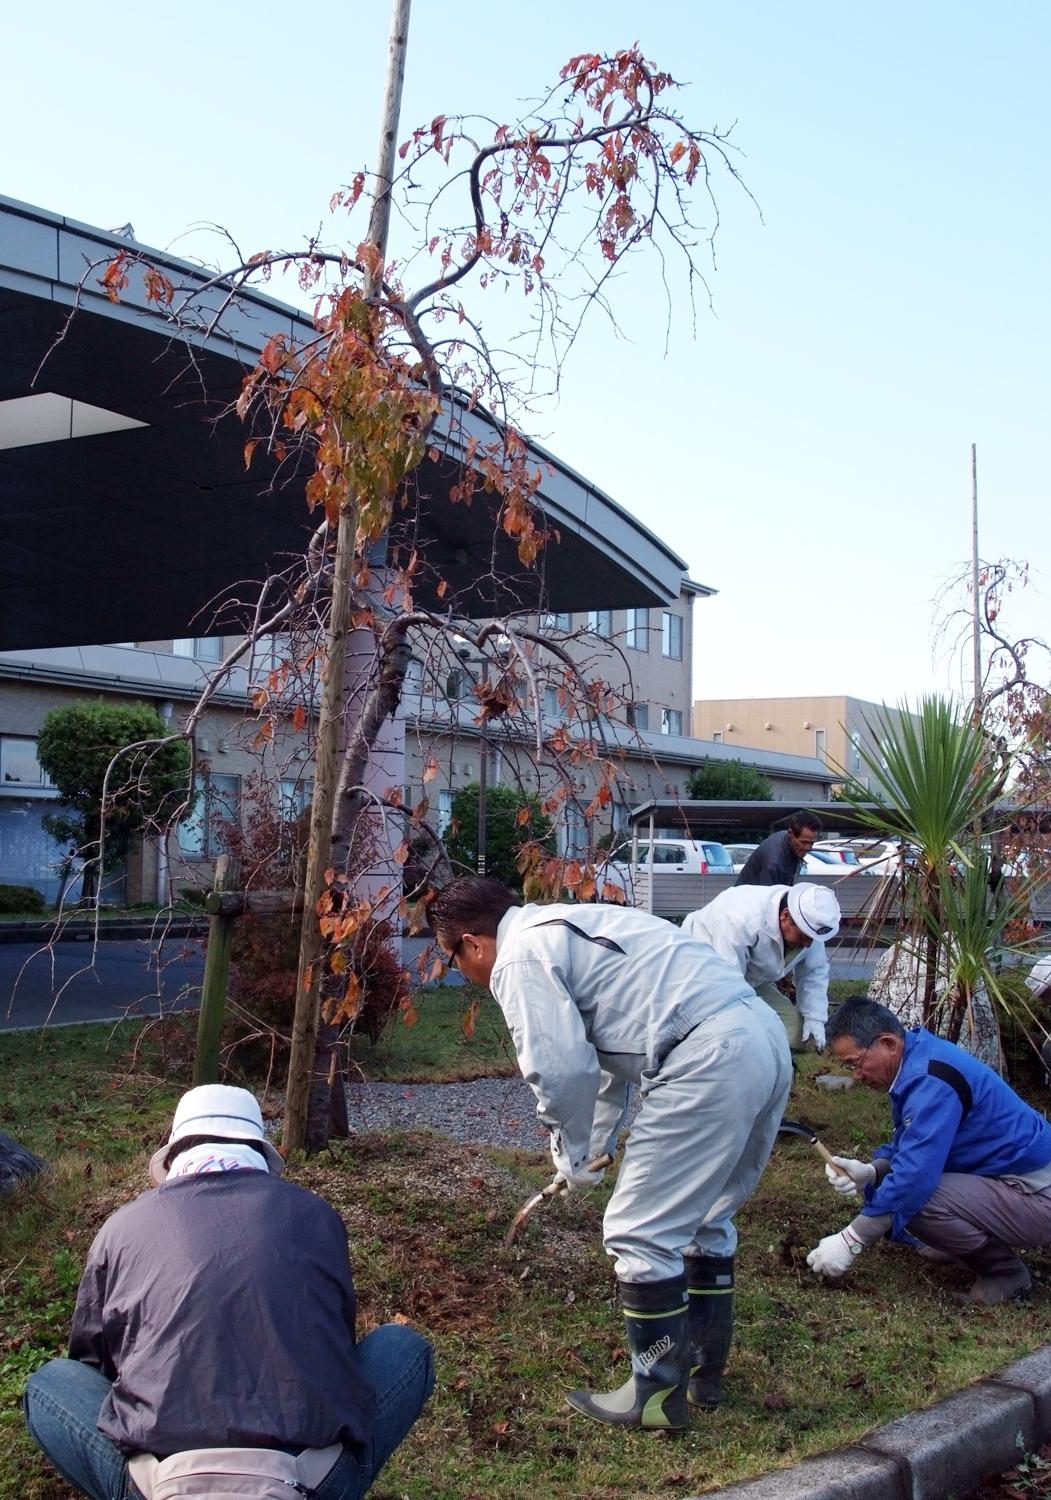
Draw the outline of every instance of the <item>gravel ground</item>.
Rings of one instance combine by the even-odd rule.
[[[548,1135],[536,1118],[536,1097],[521,1078],[502,1078],[447,1084],[407,1083],[357,1083],[348,1085],[348,1111],[351,1132],[428,1128],[463,1143],[546,1152]]]

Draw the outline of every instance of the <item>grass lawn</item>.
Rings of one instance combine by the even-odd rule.
[[[612,1272],[600,1245],[600,1214],[609,1189],[543,1206],[512,1251],[503,1250],[502,1237],[521,1198],[551,1175],[544,1158],[463,1147],[426,1133],[359,1137],[289,1168],[289,1175],[332,1201],[347,1221],[364,1325],[400,1316],[416,1322],[437,1347],[439,1385],[428,1411],[370,1493],[380,1500],[515,1500],[532,1490],[554,1500],[659,1500],[693,1494],[828,1448],[958,1387],[1044,1342],[1051,1297],[1051,1262],[1032,1256],[1037,1291],[1028,1306],[963,1310],[949,1296],[968,1279],[890,1244],[865,1253],[851,1277],[836,1286],[817,1285],[805,1267],[806,1250],[851,1214],[827,1187],[817,1154],[799,1140],[779,1144],[758,1192],[740,1218],[738,1321],[724,1410],[697,1418],[688,1434],[668,1440],[602,1428],[570,1412],[563,1394],[577,1383],[608,1389],[627,1375]],[[47,1156],[54,1169],[35,1186],[0,1202],[0,1497],[7,1500],[62,1500],[71,1493],[51,1474],[24,1435],[17,1401],[30,1370],[63,1347],[83,1256],[98,1225],[119,1203],[143,1189],[148,1151],[160,1136],[182,1085],[155,1076],[149,1055],[129,1070],[127,1055],[136,1027],[126,1025],[0,1035],[0,1128]],[[473,1041],[462,1036],[463,991],[435,990],[424,997],[420,1024],[355,1053],[367,1076],[412,1079],[505,1073],[514,1067],[494,1004],[485,1001]],[[832,1150],[866,1153],[884,1137],[887,1101],[866,1091],[826,1092],[813,1081],[826,1064],[808,1057],[796,1082],[790,1112],[812,1123]]]

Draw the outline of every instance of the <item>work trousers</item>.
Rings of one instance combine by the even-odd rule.
[[[994,1242],[1010,1247],[1031,1248],[1051,1244],[1051,1186],[1036,1192],[1027,1192],[999,1178],[949,1172],[943,1174],[937,1187],[922,1209],[908,1224],[909,1232],[925,1243],[962,1259],[981,1254]]]
[[[723,1257],[733,1256],[738,1236],[732,1217],[754,1190],[774,1143],[791,1084],[792,1068],[784,1028],[771,1009],[756,997],[733,1004],[700,1025],[668,1053],[657,1070],[643,1072],[639,1087],[641,1105],[633,1122],[619,1176],[604,1218],[604,1247],[614,1259],[618,1279],[636,1282],[657,1281],[682,1274],[684,1253]]]
[[[56,1358],[31,1375],[24,1398],[26,1423],[31,1435],[65,1480],[92,1500],[136,1500],[140,1493],[129,1479],[127,1460],[114,1443],[97,1430],[97,1421],[111,1382],[97,1369],[76,1361]],[[376,1394],[375,1426],[369,1442],[360,1448],[348,1446],[313,1494],[314,1500],[361,1500],[386,1460],[405,1437],[421,1411],[434,1385],[433,1357],[429,1344],[415,1331],[403,1325],[387,1324],[372,1331],[355,1346],[362,1374]]]
[[[784,1028],[791,1051],[796,1052],[804,1050],[802,1040],[803,1018],[796,1004],[778,989],[776,983],[772,981],[757,986],[757,994],[778,1016]]]

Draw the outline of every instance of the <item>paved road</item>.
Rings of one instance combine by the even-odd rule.
[[[171,939],[164,944],[161,968],[151,956],[152,944],[137,939],[100,942],[92,965],[92,944],[86,941],[60,942],[50,951],[41,952],[38,943],[0,943],[0,1030],[77,1022],[119,1019],[128,1014],[155,1014],[162,1003],[165,1010],[195,1008],[199,1002],[199,988],[203,965],[203,947],[183,939]]]
[[[163,964],[159,972],[149,942],[128,939],[99,943],[93,969],[90,942],[61,942],[50,952],[41,952],[37,943],[0,943],[0,1030],[55,1024],[119,1019],[130,1013],[153,1014],[162,1003],[165,1010],[196,1008],[203,965],[203,945],[173,938],[164,944]],[[832,978],[867,979],[872,974],[873,952],[842,945],[831,951]]]

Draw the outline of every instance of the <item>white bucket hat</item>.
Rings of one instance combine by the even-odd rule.
[[[787,894],[787,908],[793,922],[804,934],[814,940],[826,942],[838,934],[841,918],[841,911],[834,893],[825,887],[807,883],[792,885]]]
[[[281,1175],[285,1163],[276,1148],[266,1139],[259,1105],[253,1094],[246,1089],[225,1085],[202,1085],[189,1090],[179,1101],[167,1142],[151,1157],[149,1168],[151,1180],[158,1186],[169,1176],[164,1160],[172,1144],[182,1139],[194,1137],[217,1138],[249,1142],[258,1146],[265,1157],[272,1175]]]
[[[1038,959],[1025,979],[1025,983],[1032,992],[1039,996],[1046,990],[1051,989],[1051,955]]]

